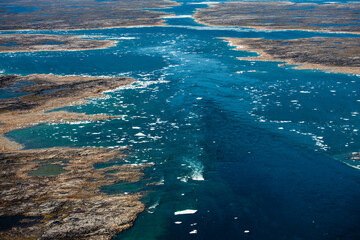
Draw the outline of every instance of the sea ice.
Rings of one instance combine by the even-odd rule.
[[[146,137],[146,135],[140,132],[140,133],[135,134],[135,136],[140,137]]]
[[[173,214],[176,215],[181,215],[190,214],[194,214],[198,211],[196,210],[187,209],[187,210],[178,211]]]

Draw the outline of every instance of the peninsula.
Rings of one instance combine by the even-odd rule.
[[[346,32],[360,34],[360,26],[358,23],[358,17],[360,9],[360,4],[327,4],[305,3],[279,2],[259,2],[229,2],[222,4],[212,5],[208,8],[196,12],[194,16],[197,22],[207,25],[216,26],[234,26],[259,29],[260,30],[301,30],[312,31],[335,32]]]
[[[286,40],[258,39],[248,38],[221,38],[227,41],[232,45],[237,47],[236,50],[254,52],[256,52],[260,55],[256,57],[244,57],[238,58],[239,60],[258,61],[284,61],[290,65],[297,65],[295,69],[317,69],[329,72],[336,72],[354,74],[360,74],[360,38],[337,38],[315,37],[313,38],[309,38]]]

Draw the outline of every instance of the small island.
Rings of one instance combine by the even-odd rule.
[[[116,46],[117,41],[103,40],[92,39],[88,39],[80,38],[83,36],[71,35],[61,35],[39,34],[0,34],[0,52],[26,52],[49,51],[79,51],[88,50],[103,49],[111,47]]]

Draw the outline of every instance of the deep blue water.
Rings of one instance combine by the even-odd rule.
[[[32,128],[10,132],[8,136],[24,144],[28,148],[63,146],[81,147],[88,146],[116,147],[131,146],[128,161],[135,164],[153,162],[154,166],[145,170],[144,180],[134,184],[121,183],[103,188],[104,192],[111,194],[127,192],[148,191],[143,200],[148,209],[139,216],[133,228],[118,235],[116,239],[360,239],[360,171],[356,168],[360,163],[348,161],[349,154],[360,150],[359,132],[360,90],[359,76],[318,72],[314,70],[293,70],[289,66],[279,67],[277,62],[259,62],[239,61],[236,57],[253,56],[257,54],[238,51],[216,37],[233,37],[286,39],[317,36],[334,36],[357,37],[353,35],[290,31],[256,31],[240,28],[207,27],[195,23],[190,17],[167,19],[168,27],[127,28],[66,32],[82,35],[88,38],[113,39],[119,41],[118,46],[104,50],[60,52],[8,53],[0,55],[0,70],[7,74],[51,73],[64,75],[79,74],[98,76],[128,76],[139,80],[132,85],[109,93],[102,99],[94,99],[85,105],[66,108],[67,110],[92,114],[105,113],[124,117],[106,121],[40,125]],[[205,5],[186,4],[166,11],[182,15],[189,15],[197,8]],[[195,214],[177,215],[173,213],[184,210],[197,210]],[[122,163],[116,161],[106,164],[96,164],[97,168]],[[158,182],[149,187],[148,182]],[[65,32],[50,32],[60,34]]]

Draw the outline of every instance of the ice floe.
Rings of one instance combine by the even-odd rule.
[[[142,137],[146,137],[146,135],[140,132],[136,134],[133,136]]]
[[[188,210],[177,211],[173,214],[176,215],[183,215],[194,214],[198,211],[196,210],[186,209]]]

